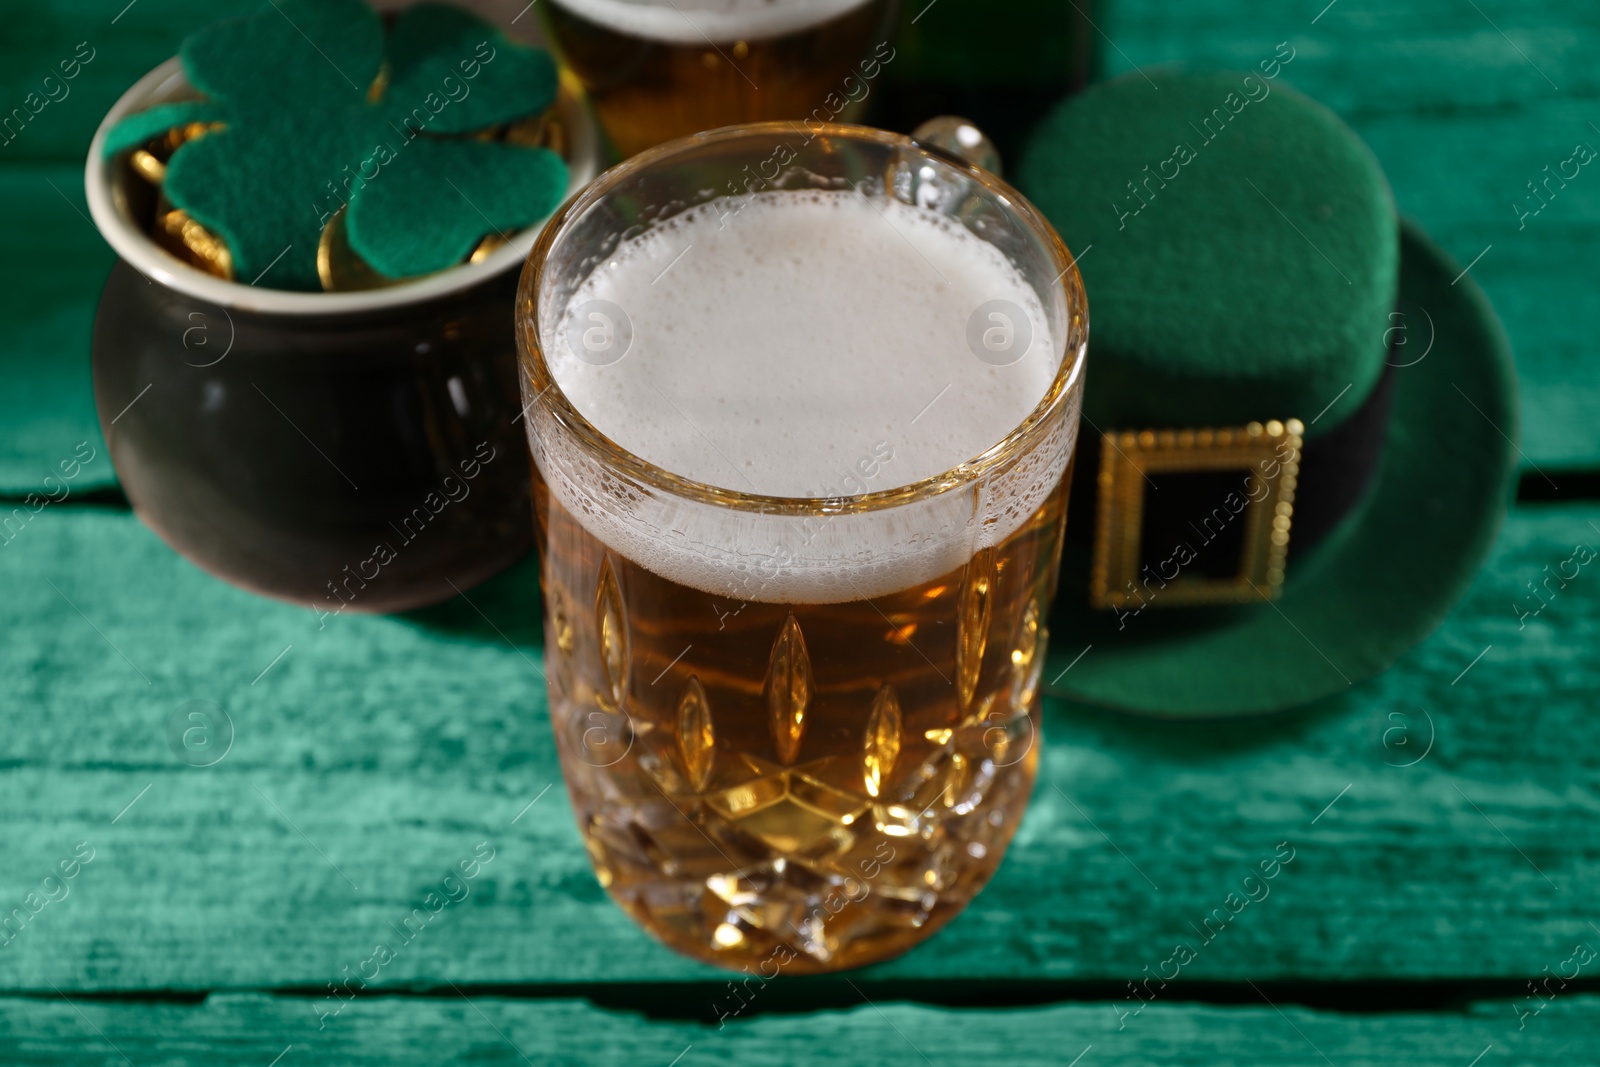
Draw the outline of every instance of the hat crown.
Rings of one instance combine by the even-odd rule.
[[[1048,216],[1077,256],[1095,314],[1085,413],[1101,428],[1228,426],[1269,419],[1301,418],[1314,438],[1360,408],[1381,374],[1398,283],[1398,224],[1390,189],[1372,153],[1334,113],[1284,86],[1281,76],[1293,50],[1284,46],[1253,73],[1152,71],[1121,77],[1067,101],[1041,123],[1023,155],[1017,184]]]

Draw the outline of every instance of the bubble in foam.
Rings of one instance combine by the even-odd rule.
[[[845,497],[911,485],[950,470],[996,446],[1036,408],[1057,373],[1062,354],[1039,296],[1000,251],[945,216],[891,199],[835,191],[778,191],[702,204],[624,243],[571,294],[565,313],[548,322],[540,344],[556,381],[578,412],[625,450],[682,477],[735,492],[792,498]],[[980,538],[995,543],[1020,526],[1059,479],[1068,452],[1065,436],[1007,477],[913,507],[816,519],[742,513],[685,502],[625,500],[601,491],[604,475],[559,442],[536,441],[535,450],[552,491],[597,536],[662,575],[717,595],[783,601],[854,599],[916,584],[961,564]],[[605,365],[580,357],[570,338],[593,326],[576,312],[601,300],[625,311],[633,333],[626,358]],[[1030,338],[1024,353],[1001,362],[971,346],[972,315],[994,306],[1013,309],[1012,335]]]
[[[664,0],[551,0],[582,18],[620,33],[675,44],[729,43],[741,40],[761,40],[805,29],[838,18],[863,5],[868,0],[679,0],[675,3]]]

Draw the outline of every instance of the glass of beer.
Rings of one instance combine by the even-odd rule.
[[[996,176],[902,136],[859,126],[829,125],[809,138],[786,122],[712,130],[646,151],[594,180],[550,221],[524,268],[517,313],[541,568],[550,714],[574,808],[599,881],[637,922],[676,951],[764,977],[854,967],[899,954],[927,937],[972,899],[996,869],[1030,796],[1038,758],[1039,689],[1078,424],[1088,323],[1082,282],[1066,247],[1035,209]]]
[[[677,137],[726,125],[768,120],[854,121],[883,66],[896,55],[890,41],[898,0],[552,0],[540,6],[545,30],[562,59],[584,84],[603,126],[622,158]]]

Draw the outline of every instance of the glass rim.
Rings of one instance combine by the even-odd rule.
[[[1056,230],[1019,191],[999,177],[938,148],[924,145],[909,136],[868,126],[834,123],[801,126],[797,121],[768,121],[728,126],[683,137],[653,147],[607,169],[565,202],[548,220],[528,256],[518,288],[516,311],[521,375],[539,390],[523,411],[540,403],[590,454],[641,483],[687,500],[741,511],[794,516],[856,514],[891,509],[978,483],[1022,453],[1079,381],[1087,354],[1088,304],[1077,262]],[[761,494],[726,488],[691,479],[644,459],[611,439],[578,411],[550,371],[540,338],[539,296],[551,251],[576,218],[599,203],[626,179],[692,149],[799,129],[813,140],[838,138],[917,150],[960,172],[990,192],[1039,239],[1059,272],[1053,285],[1059,285],[1067,301],[1067,327],[1060,367],[1037,405],[997,443],[945,471],[899,487],[846,496],[802,497]]]

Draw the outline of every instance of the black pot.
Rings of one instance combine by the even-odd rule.
[[[528,456],[519,409],[512,313],[516,276],[509,273],[463,292],[418,304],[330,316],[267,314],[224,307],[175,291],[118,261],[103,292],[93,335],[93,376],[99,420],[121,483],[137,514],[171,546],[205,570],[252,591],[325,610],[395,611],[444,600],[500,571],[528,551],[532,543]]]
[[[93,374],[99,420],[119,479],[137,514],[172,547],[204,569],[243,588],[324,611],[394,612],[444,600],[508,567],[533,545],[528,452],[520,408],[513,312],[518,270],[539,230],[522,230],[484,260],[390,288],[338,293],[283,292],[213,277],[167,254],[147,237],[155,204],[124,160],[104,158],[105,133],[126,114],[192,93],[175,58],[138,81],[107,114],[90,148],[85,186],[95,223],[120,256],[101,297],[93,340]],[[601,148],[591,110],[569,79],[559,99],[568,140],[569,194],[598,171]]]

